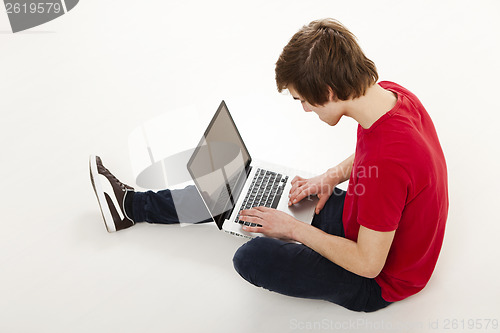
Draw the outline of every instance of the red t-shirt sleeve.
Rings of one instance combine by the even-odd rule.
[[[357,221],[360,225],[373,230],[383,232],[392,231],[397,229],[405,206],[406,200],[408,194],[410,181],[407,173],[402,167],[392,160],[384,160],[370,163],[366,163],[356,168],[357,184],[355,188],[358,195],[357,207],[358,215]]]

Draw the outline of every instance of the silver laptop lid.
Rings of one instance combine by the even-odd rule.
[[[250,171],[251,157],[232,118],[224,101],[220,105],[188,163],[187,168],[206,205],[218,227],[221,229],[225,219],[229,217],[236,203]]]

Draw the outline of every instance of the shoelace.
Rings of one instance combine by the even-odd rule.
[[[103,174],[105,173],[109,175],[119,186],[122,190],[122,191],[126,191],[127,189],[131,189],[133,188],[121,182],[105,167],[101,164],[98,165],[98,167],[103,170],[101,170]]]

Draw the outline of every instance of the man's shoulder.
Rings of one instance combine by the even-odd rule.
[[[379,84],[383,89],[389,90],[398,94],[398,96],[404,96],[408,102],[409,100],[413,106],[417,108],[421,108],[424,109],[423,105],[419,99],[413,92],[399,84],[389,81],[383,81],[379,82]]]
[[[385,81],[380,81],[378,84],[383,88],[387,90],[396,91],[406,93],[411,93],[408,89],[397,83],[391,81],[383,80]]]

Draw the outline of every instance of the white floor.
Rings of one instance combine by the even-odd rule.
[[[0,141],[2,182],[0,232],[0,332],[196,332],[377,331],[382,332],[499,331],[500,310],[499,263],[494,259],[499,251],[499,130],[500,24],[497,19],[500,8],[498,1],[281,1],[224,1],[115,1],[82,0],[73,10],[59,19],[22,33],[12,35],[6,14],[0,12]],[[166,151],[181,151],[196,141],[221,99],[226,99],[250,151],[261,158],[319,173],[351,154],[355,144],[355,123],[348,118],[332,129],[310,114],[305,114],[292,98],[275,93],[274,64],[283,46],[298,28],[316,18],[336,17],[355,33],[368,56],[376,62],[381,79],[401,83],[419,96],[433,118],[448,162],[451,206],[444,245],[435,273],[427,287],[417,295],[373,314],[355,313],[326,302],[290,298],[253,287],[238,276],[232,266],[232,254],[244,241],[219,232],[213,225],[186,227],[142,224],[114,234],[106,233],[88,177],[88,155],[97,153],[120,179],[135,186],[135,169],[127,140],[137,127],[157,117],[172,120],[161,127],[171,138],[165,143]],[[255,118],[266,113],[277,122],[260,126]],[[279,135],[265,136],[256,127],[275,130]],[[278,154],[272,154],[268,144],[282,148]],[[188,114],[182,111],[187,106],[195,106]]]

